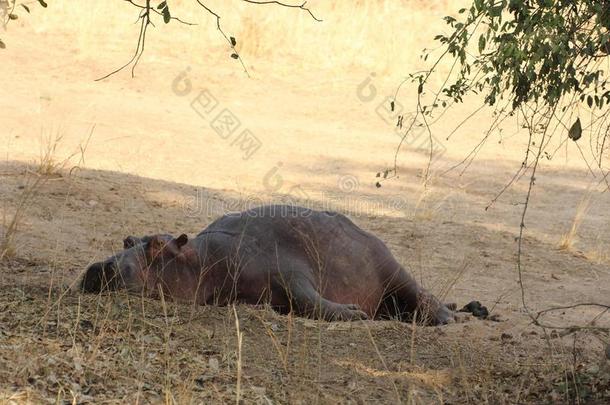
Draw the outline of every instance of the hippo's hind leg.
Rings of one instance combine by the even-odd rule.
[[[355,304],[342,304],[331,301],[324,298],[320,295],[306,275],[310,270],[308,266],[301,271],[295,269],[295,264],[290,265],[292,269],[288,280],[284,280],[282,287],[286,289],[286,293],[290,301],[293,310],[299,315],[329,321],[350,321],[368,319],[368,315],[364,312]]]
[[[309,281],[305,281],[294,283],[291,287],[291,297],[292,303],[298,314],[316,319],[322,319],[328,321],[350,321],[368,319],[368,315],[364,312],[355,304],[342,304],[330,301],[322,297],[313,287]]]
[[[417,283],[402,266],[396,263],[389,268],[386,292],[383,302],[383,312],[401,320],[411,320],[414,314],[417,314],[417,321],[425,324],[432,325],[446,324],[454,318],[454,314],[432,294]]]

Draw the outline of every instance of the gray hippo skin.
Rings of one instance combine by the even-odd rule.
[[[241,213],[224,215],[191,240],[186,236],[157,235],[140,238],[128,237],[124,240],[124,251],[88,268],[81,282],[82,292],[94,293],[109,290],[123,289],[156,298],[162,292],[165,298],[204,305],[228,305],[232,303],[269,304],[280,313],[292,312],[298,315],[327,320],[355,320],[371,318],[394,318],[411,322],[415,313],[418,322],[431,325],[444,324],[453,319],[453,312],[417,283],[395,259],[384,243],[373,235],[361,229],[345,216],[334,212],[322,212],[294,206],[273,205],[255,208]]]

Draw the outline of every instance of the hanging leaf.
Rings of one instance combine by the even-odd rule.
[[[236,40],[235,38],[231,36],[230,39],[231,44],[233,47],[236,46]]]
[[[157,7],[158,10],[160,10],[167,7],[167,3],[166,1],[162,1]]]
[[[485,48],[486,44],[486,39],[484,35],[485,34],[481,34],[479,38],[478,44],[479,52],[480,53],[482,53]]]
[[[45,0],[38,0],[39,3],[42,7],[47,8],[47,2],[46,4]]]
[[[15,14],[12,14],[12,13],[8,15],[9,19],[12,20],[17,20],[18,18],[19,17]]]
[[[392,100],[390,104],[391,108],[392,113],[395,109],[395,102],[393,101]]]
[[[170,22],[171,18],[170,12],[168,7],[166,7],[162,10],[163,18],[163,19],[166,24]]]
[[[24,4],[21,4],[22,7],[29,13],[30,13],[30,10],[28,6]]]
[[[240,56],[236,53],[232,53],[231,56],[231,58],[236,59],[240,58],[238,57]]]
[[[6,47],[5,43],[0,39],[0,49],[5,49]]]
[[[582,130],[581,123],[579,118],[577,118],[577,119],[574,123],[570,129],[568,133],[569,138],[573,140],[574,141],[576,141],[581,138],[582,134]]]

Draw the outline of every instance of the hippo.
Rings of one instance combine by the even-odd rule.
[[[333,321],[349,321],[369,319],[394,319],[430,325],[446,324],[454,319],[454,312],[418,284],[393,256],[387,246],[374,235],[363,230],[343,214],[287,205],[268,205],[222,216],[191,240],[184,234],[177,237],[164,234],[141,237],[128,236],[124,241],[124,251],[88,267],[80,283],[81,290],[86,293],[98,293],[111,290],[124,290],[155,298],[163,297],[180,302],[222,306],[237,303],[260,305],[267,304],[280,313]]]

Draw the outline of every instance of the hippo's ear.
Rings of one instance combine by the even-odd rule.
[[[179,249],[187,243],[188,243],[188,237],[186,234],[182,234],[178,237],[176,238],[171,242],[175,242],[176,245],[178,249]]]
[[[149,257],[153,259],[159,257],[167,255],[176,256],[180,254],[180,248],[185,245],[188,241],[187,235],[183,234],[178,237],[179,238],[169,239],[169,240],[160,235],[151,236],[147,243],[146,248]]]
[[[128,249],[133,247],[138,244],[141,243],[141,239],[133,236],[127,236],[123,241],[123,243],[124,249]]]

